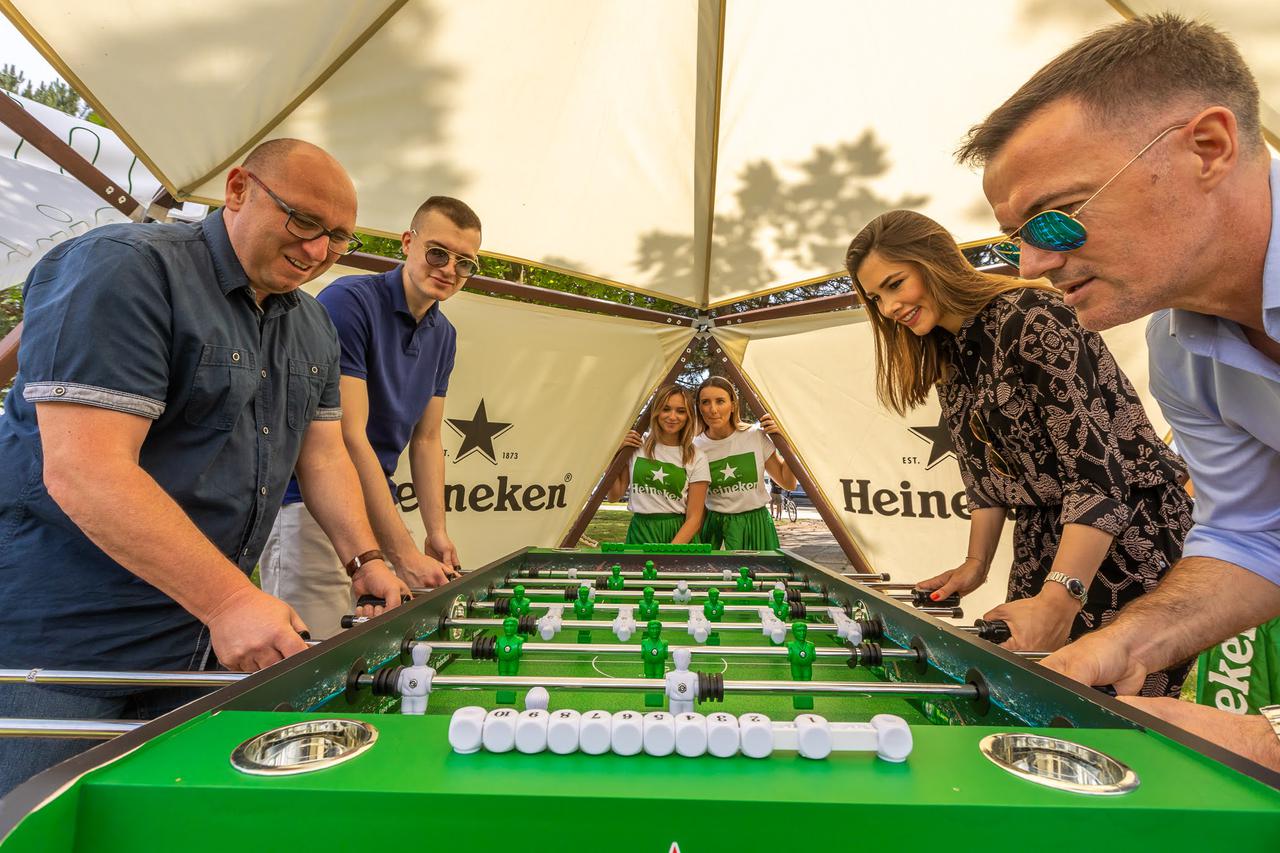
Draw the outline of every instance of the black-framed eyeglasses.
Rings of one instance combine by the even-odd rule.
[[[323,225],[307,215],[298,212],[287,204],[253,173],[245,171],[246,175],[261,187],[287,217],[285,226],[287,231],[294,236],[307,241],[313,240],[323,235],[328,238],[328,252],[339,255],[349,255],[362,247],[363,243],[352,235],[326,229]]]
[[[454,270],[456,278],[460,280],[468,279],[479,272],[478,262],[470,257],[452,252],[440,246],[430,245],[425,247],[424,253],[427,264],[437,268],[442,268],[448,265],[451,258],[454,263]],[[417,229],[410,229],[410,233],[418,235]]]
[[[1135,162],[1167,135],[1186,126],[1184,123],[1166,128],[1139,151],[1096,191],[1071,213],[1055,209],[1040,212],[1031,217],[1005,239],[991,246],[992,252],[1015,268],[1020,268],[1021,246],[1023,242],[1042,250],[1054,252],[1068,252],[1079,248],[1085,244],[1088,232],[1078,218],[1085,208]]]
[[[993,445],[989,438],[985,426],[976,408],[970,411],[968,423],[971,432],[978,441],[985,445],[988,467],[1002,476],[1012,479],[1011,468],[1005,459]]]

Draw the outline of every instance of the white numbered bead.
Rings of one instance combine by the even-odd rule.
[[[828,721],[820,716],[809,714],[801,714],[795,720],[797,739],[797,750],[804,757],[814,759],[824,759],[830,754],[832,747],[832,740]]]
[[[739,726],[737,718],[724,712],[717,712],[707,716],[707,751],[714,756],[724,758],[734,756],[739,751]]]
[[[676,729],[674,715],[661,711],[646,713],[643,719],[643,749],[646,754],[659,757],[671,755],[675,749]]]
[[[697,757],[705,754],[707,747],[707,729],[705,716],[696,712],[689,712],[676,715],[675,726],[675,749],[678,754],[688,757]]]
[[[611,749],[613,753],[626,756],[635,755],[641,751],[643,746],[643,713],[625,710],[613,713],[611,723]]]
[[[540,709],[530,709],[521,712],[517,718],[515,736],[515,747],[520,753],[531,754],[541,753],[547,749],[548,712]]]
[[[470,754],[478,751],[482,744],[482,735],[486,712],[484,708],[477,706],[467,706],[458,709],[452,714],[448,734],[449,742],[454,751],[461,754]]]
[[[911,754],[913,747],[913,736],[910,728],[902,718],[894,715],[878,714],[871,718],[870,723],[877,731],[877,754],[881,759],[896,763],[902,762]]]
[[[768,717],[761,714],[751,713],[740,716],[739,721],[739,735],[741,752],[745,755],[752,758],[767,758],[773,752],[773,731],[772,722]]]
[[[578,571],[576,567],[570,567],[567,571],[567,577],[571,579],[575,579],[578,575]]]
[[[549,693],[544,687],[536,686],[529,689],[525,697],[525,708],[529,710],[547,710],[549,706]]]
[[[611,744],[612,715],[606,711],[597,710],[588,712],[582,715],[579,730],[579,748],[582,752],[593,755],[603,754],[609,751]]]
[[[573,709],[561,709],[549,714],[547,737],[549,750],[556,754],[569,754],[578,750],[581,713]]]
[[[509,751],[514,747],[515,739],[515,727],[518,712],[511,708],[499,708],[491,711],[485,716],[482,738],[484,749],[489,752],[500,753]]]

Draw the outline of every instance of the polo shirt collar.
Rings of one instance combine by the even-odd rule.
[[[1264,262],[1263,281],[1263,315],[1265,332],[1274,340],[1280,341],[1280,159],[1273,159],[1271,163],[1270,179],[1272,226],[1268,247]]]
[[[244,288],[252,299],[254,295],[251,285],[231,244],[223,217],[223,209],[221,208],[206,216],[199,224],[210,253],[219,287],[224,296]],[[271,294],[263,301],[262,308],[266,316],[270,317],[289,311],[298,305],[300,300],[297,291],[283,294]]]
[[[408,306],[404,291],[403,274],[403,263],[383,274],[384,283],[391,294],[393,311],[408,318],[409,322],[419,327],[427,326],[434,327],[440,314],[439,301],[435,301],[425,314],[422,321],[418,322],[414,317]]]

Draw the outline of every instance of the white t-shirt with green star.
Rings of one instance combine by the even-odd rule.
[[[738,430],[726,438],[717,440],[704,433],[695,438],[694,445],[705,453],[710,467],[711,478],[707,501],[707,509],[722,513],[741,513],[769,505],[769,495],[764,483],[765,463],[776,451],[772,441],[757,425],[745,430]]]
[[[635,451],[629,464],[631,481],[628,509],[633,513],[656,514],[685,514],[687,506],[688,484],[695,482],[707,482],[711,479],[706,456],[695,448],[692,461],[687,465],[683,464],[681,447],[654,443],[653,458],[645,456],[641,447]]]

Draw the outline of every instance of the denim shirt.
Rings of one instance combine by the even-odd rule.
[[[1188,311],[1167,309],[1152,316],[1147,329],[1152,391],[1173,431],[1177,448],[1186,460],[1195,489],[1194,524],[1185,542],[1184,557],[1209,557],[1232,563],[1280,585],[1280,366],[1252,346],[1236,322]],[[1269,171],[1272,224],[1261,283],[1264,330],[1272,340],[1280,341],[1280,160],[1273,160]]]
[[[209,649],[203,626],[177,603],[118,564],[96,547],[51,499],[43,481],[43,457],[35,405],[74,401],[152,420],[138,462],[222,553],[250,574],[264,545],[311,420],[340,420],[337,335],[325,311],[309,296],[297,292],[267,297],[259,308],[218,211],[198,224],[108,225],[53,248],[31,271],[24,290],[25,310],[18,374],[0,423],[0,638],[0,666],[123,669],[183,669],[200,667]]]

